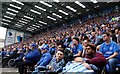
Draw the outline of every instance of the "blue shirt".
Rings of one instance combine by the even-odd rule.
[[[44,66],[48,65],[52,58],[51,54],[48,52],[44,53],[41,57],[41,58],[37,64],[39,66]]]
[[[119,54],[120,49],[119,51],[118,46],[116,42],[112,41],[108,44],[105,43],[107,42],[102,43],[102,45],[100,47],[100,52],[102,52],[105,58],[107,58],[112,55],[115,53],[113,52],[118,52]],[[117,56],[115,57],[120,59],[120,56]]]
[[[50,49],[49,47],[49,53],[50,51],[51,55],[55,55],[54,54],[56,50],[56,48],[55,47],[51,47]]]
[[[79,44],[73,48],[72,47],[72,51],[74,55],[78,54],[79,51],[83,51],[83,46],[80,44]]]
[[[40,54],[38,50],[36,49],[29,51],[25,56],[26,61],[37,62],[39,60],[40,56]]]

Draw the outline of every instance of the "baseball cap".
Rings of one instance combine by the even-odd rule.
[[[35,47],[36,47],[36,44],[30,44],[30,46]]]

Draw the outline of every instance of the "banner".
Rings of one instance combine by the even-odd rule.
[[[9,29],[7,29],[7,31],[5,41],[5,46],[12,44],[15,42],[15,30]]]
[[[15,44],[16,42],[20,42],[24,39],[23,38],[24,33],[16,31],[16,35]]]
[[[19,42],[21,42],[23,39],[24,33],[23,32],[15,31],[17,30],[7,29],[5,41],[5,46]]]

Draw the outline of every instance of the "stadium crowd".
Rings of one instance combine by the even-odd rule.
[[[117,72],[115,71],[117,66],[115,65],[120,64],[120,18],[117,19],[117,17],[120,17],[120,12],[115,11],[117,10],[113,10],[102,14],[93,18],[89,18],[85,21],[78,22],[77,24],[67,25],[63,25],[62,27],[56,28],[52,30],[49,30],[46,32],[36,35],[33,37],[19,43],[4,47],[2,51],[2,65],[3,69],[7,64],[8,66],[8,61],[11,59],[15,59],[12,65],[12,66],[17,67],[20,73],[21,74],[27,74],[27,70],[30,69],[32,72],[32,74],[35,74],[44,70],[47,72],[95,72],[99,71],[103,69],[103,67],[107,67],[108,74],[109,73]]]

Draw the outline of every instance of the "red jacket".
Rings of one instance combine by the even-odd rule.
[[[106,58],[103,56],[104,55],[98,52],[93,53],[95,54],[88,56],[90,55],[85,55],[85,58],[89,59],[85,61],[87,62],[87,63],[95,65],[98,67],[102,67],[106,65],[107,63],[107,62]]]

